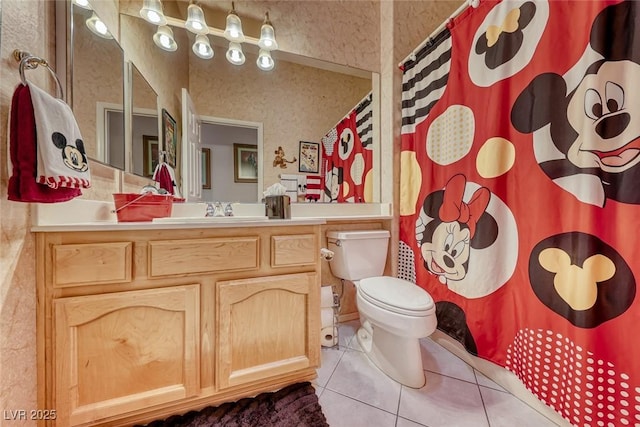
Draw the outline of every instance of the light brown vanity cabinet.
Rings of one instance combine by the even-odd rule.
[[[164,288],[55,299],[53,303],[55,348],[55,399],[58,417],[62,420],[69,419],[69,425],[77,425],[116,414],[121,414],[159,404],[164,404],[196,395],[199,390],[199,373],[197,367],[199,344],[199,290],[197,284]]]
[[[315,343],[316,331],[320,330],[320,324],[317,318],[308,316],[319,304],[318,273],[300,273],[295,274],[225,281],[219,282],[217,287],[218,325],[218,358],[217,369],[220,388],[226,388],[249,383],[262,379],[316,366],[320,349]]]
[[[37,267],[38,407],[56,410],[57,420],[42,421],[41,425],[69,426],[99,425],[120,426],[141,424],[191,410],[277,389],[292,383],[314,379],[320,360],[320,259],[319,254],[320,226],[311,224],[270,227],[164,229],[49,232],[37,232]]]

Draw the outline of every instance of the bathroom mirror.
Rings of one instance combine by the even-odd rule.
[[[283,145],[285,158],[289,160],[299,155],[299,141],[317,142],[373,89],[374,73],[281,51],[272,52],[276,63],[275,69],[266,73],[258,70],[255,64],[258,52],[255,46],[243,44],[247,59],[243,66],[233,66],[225,59],[226,47],[224,40],[211,36],[210,40],[215,52],[214,59],[204,60],[196,57],[191,50],[194,36],[183,29],[172,27],[179,48],[174,52],[161,51],[151,40],[157,28],[138,17],[142,0],[119,1],[120,19],[120,42],[126,59],[132,62],[157,94],[157,110],[165,109],[177,120],[179,136],[181,132],[181,88],[187,88],[194,99],[199,114],[205,118],[211,117],[248,122],[261,123],[263,127],[262,171],[259,181],[261,187],[256,193],[260,196],[263,189],[278,181],[281,174],[298,173],[298,162],[287,164],[287,168],[274,166],[275,152]],[[149,169],[144,167],[144,137],[141,150],[138,136],[131,135],[131,149],[125,153],[127,171],[146,177]],[[165,13],[181,19],[186,19],[186,2],[163,1]],[[73,87],[77,97],[92,96],[90,90],[85,94],[86,87]],[[207,7],[216,7],[225,15],[229,5],[207,3]],[[212,185],[225,186],[224,181],[213,181]],[[225,26],[223,22],[209,24],[218,27]],[[100,51],[96,49],[90,53],[98,57]],[[180,179],[180,164],[175,171]],[[250,8],[253,4],[247,3],[243,7]],[[211,159],[212,165],[220,159]],[[235,200],[232,193],[228,198]],[[336,101],[335,96],[343,97]]]
[[[136,175],[151,178],[158,163],[160,154],[159,136],[159,127],[157,94],[142,74],[134,64],[130,63],[131,72],[131,102],[132,106],[131,125],[131,136],[132,172]]]
[[[109,28],[98,26],[98,30],[103,30],[103,35],[90,30],[90,26],[98,17],[94,11],[79,6],[72,2],[69,6],[71,21],[69,70],[70,68],[72,90],[71,105],[84,141],[87,157],[112,166],[121,170],[125,170],[124,105],[124,77],[124,52],[116,40],[111,36]]]

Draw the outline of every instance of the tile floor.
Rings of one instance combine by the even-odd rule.
[[[419,390],[403,386],[388,377],[370,362],[359,346],[355,334],[359,324],[358,320],[339,324],[339,346],[332,348],[322,348],[322,366],[318,370],[318,376],[314,383],[324,413],[331,427],[514,427],[549,427],[557,425],[537,412],[457,357],[428,338],[421,341],[424,368],[427,378],[427,385]]]

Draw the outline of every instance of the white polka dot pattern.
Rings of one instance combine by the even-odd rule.
[[[406,280],[416,284],[416,279],[415,258],[414,254],[411,248],[404,241],[399,241],[399,251],[398,278]]]
[[[365,165],[365,161],[362,153],[357,153],[354,157],[353,163],[352,163],[350,171],[351,177],[355,185],[361,185],[364,172]]]
[[[330,156],[333,154],[334,147],[336,142],[337,142],[338,137],[337,132],[337,128],[333,128],[321,139],[327,155]]]
[[[475,124],[473,111],[469,107],[462,105],[453,105],[435,119],[429,128],[426,139],[426,147],[427,155],[436,163],[440,165],[447,165],[455,162],[461,159],[468,154],[472,146],[475,130]]]
[[[518,376],[529,390],[554,409],[572,424],[581,426],[638,425],[640,417],[640,386],[630,391],[629,374],[618,372],[611,362],[595,358],[593,353],[577,345],[568,338],[549,330],[522,329],[518,332],[513,342],[507,349],[506,368]],[[630,399],[632,392],[636,401]]]

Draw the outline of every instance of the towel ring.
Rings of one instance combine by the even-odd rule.
[[[39,66],[42,66],[49,70],[56,82],[58,98],[62,100],[64,95],[61,83],[57,75],[45,59],[31,55],[30,53],[15,49],[13,53],[14,58],[19,62],[19,72],[22,84],[26,85],[27,83],[24,72],[25,68],[30,70],[35,69]]]

